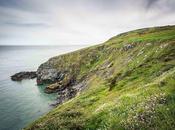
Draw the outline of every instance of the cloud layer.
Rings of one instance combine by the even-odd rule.
[[[145,27],[153,26],[168,25],[175,24],[175,1],[173,0],[108,0],[27,0],[0,0],[0,45],[6,44],[17,45],[62,45],[85,44],[96,44],[102,42],[115,35],[120,33],[134,29]]]

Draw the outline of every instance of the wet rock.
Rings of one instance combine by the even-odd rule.
[[[37,77],[36,72],[35,71],[27,72],[23,71],[25,72],[20,72],[15,74],[11,76],[11,80],[16,81],[20,81],[24,79],[33,79]]]

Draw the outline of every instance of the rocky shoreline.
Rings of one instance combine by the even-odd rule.
[[[11,76],[11,80],[16,81],[22,81],[24,79],[33,79],[37,77],[36,71],[32,71],[28,72],[24,71],[22,72],[20,72],[15,74]]]
[[[36,78],[36,81],[37,85],[44,85],[46,86],[44,90],[45,93],[49,94],[53,93],[57,93],[58,95],[56,102],[56,103],[50,105],[55,106],[56,106],[63,103],[68,100],[76,96],[76,94],[82,90],[86,87],[86,82],[85,80],[81,82],[77,81],[75,76],[71,76],[73,75],[69,72],[65,70],[58,71],[58,70],[53,68],[48,62],[44,62],[46,63],[40,65],[37,71],[25,72],[27,71],[20,72],[15,74],[11,76],[11,80],[16,81],[21,81],[25,79],[32,79]]]

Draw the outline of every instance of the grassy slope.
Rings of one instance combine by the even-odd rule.
[[[108,129],[112,130],[121,129],[160,129],[164,130],[166,129],[170,130],[175,128],[175,55],[175,26],[168,26],[164,27],[144,29],[133,31],[116,36],[112,38],[103,44],[95,46],[71,53],[53,58],[48,61],[57,61],[53,66],[59,69],[63,67],[68,68],[77,78],[80,82],[84,79],[87,79],[88,84],[86,90],[79,94],[73,99],[59,106],[43,117],[31,124],[26,129],[30,130],[39,129],[45,130],[68,129],[83,129],[92,130],[99,129],[104,130]],[[131,47],[127,47],[127,45],[131,45]]]

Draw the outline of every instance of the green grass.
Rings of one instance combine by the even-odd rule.
[[[77,81],[80,82],[85,79],[87,80],[87,88],[82,92],[72,99],[57,107],[47,114],[25,128],[29,130],[58,130],[56,129],[65,130],[126,130],[124,129],[133,130],[148,130],[152,129],[165,130],[173,130],[175,127],[175,54],[175,26],[166,26],[164,27],[150,28],[137,30],[122,34],[114,37],[102,44],[64,55],[58,56],[51,59],[48,61],[56,61],[53,67],[63,70],[67,70],[76,77]],[[133,45],[134,47],[127,50],[122,50],[127,45]]]

